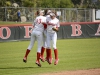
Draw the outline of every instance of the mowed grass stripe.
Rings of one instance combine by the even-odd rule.
[[[7,25],[11,26],[10,25],[20,24],[18,25],[23,24],[32,24],[32,22],[21,22],[11,21],[13,22],[6,21],[8,22],[4,21],[0,21],[0,26],[3,25],[3,26]]]
[[[0,75],[37,75],[42,73],[55,72],[69,70],[74,70],[87,69],[100,68],[100,38],[96,39],[95,38],[93,39],[67,39],[59,40],[57,41],[57,45],[59,52],[59,64],[55,66],[54,64],[54,60],[53,59],[53,63],[50,65],[46,62],[41,62],[42,66],[40,69],[35,63],[36,57],[37,45],[37,41],[35,44],[30,53],[28,57],[28,61],[27,63],[23,63],[22,60],[24,56],[26,50],[30,42],[31,41],[25,41],[9,42],[0,42]],[[52,55],[54,59],[54,54],[53,50],[52,49]]]

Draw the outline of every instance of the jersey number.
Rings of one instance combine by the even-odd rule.
[[[37,23],[41,24],[39,23],[41,23],[41,19],[37,19]]]

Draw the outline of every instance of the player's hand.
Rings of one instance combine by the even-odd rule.
[[[58,28],[53,27],[52,30],[53,30],[57,32],[58,32]]]

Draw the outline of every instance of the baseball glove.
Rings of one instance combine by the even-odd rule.
[[[52,30],[53,30],[57,32],[58,32],[58,28],[53,27]]]

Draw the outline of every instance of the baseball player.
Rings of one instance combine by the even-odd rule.
[[[57,65],[59,60],[58,57],[58,51],[56,46],[57,38],[57,33],[59,29],[60,26],[59,21],[56,17],[56,14],[52,12],[51,14],[50,12],[50,18],[47,19],[47,61],[50,65],[52,63],[52,59],[51,50],[51,39],[52,41],[53,48],[54,50],[55,60],[54,65]]]
[[[47,24],[45,24],[44,27],[45,28],[43,34],[43,45],[41,49],[41,57],[40,58],[43,63],[45,61],[44,57],[44,53],[47,46],[46,38],[47,36]],[[45,15],[43,15],[47,18],[46,19],[50,17],[51,10],[47,10],[49,9],[45,10]],[[46,52],[47,52],[47,51],[46,50]],[[47,53],[46,54],[47,56]]]
[[[34,21],[34,26],[33,30],[31,34],[31,38],[30,43],[26,51],[26,53],[23,59],[23,63],[24,61],[26,64],[27,60],[27,57],[30,52],[30,51],[32,48],[36,40],[37,40],[38,44],[37,55],[36,63],[40,68],[41,66],[40,62],[39,59],[40,61],[41,50],[43,38],[44,25],[41,23],[46,22],[46,18],[43,16],[43,12],[41,9],[39,12],[39,17],[38,15]]]

